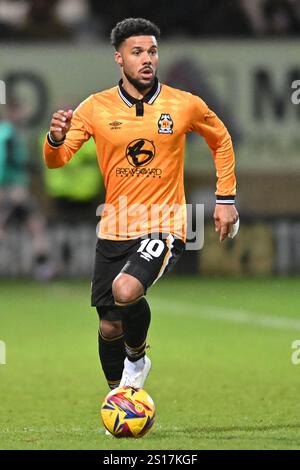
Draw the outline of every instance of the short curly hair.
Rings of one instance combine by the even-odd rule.
[[[111,43],[117,51],[123,41],[130,37],[134,36],[149,35],[154,36],[157,40],[160,36],[160,29],[155,24],[150,21],[143,18],[128,18],[117,23],[115,27],[111,30]]]

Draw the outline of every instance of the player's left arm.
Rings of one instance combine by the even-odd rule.
[[[216,232],[219,232],[220,238],[220,242],[224,241],[228,237],[233,238],[237,233],[239,226],[239,216],[234,204],[220,204],[216,203],[214,214],[215,228]]]
[[[194,131],[203,136],[211,150],[214,158],[217,178],[216,199],[216,204],[214,214],[215,226],[216,230],[220,235],[220,241],[225,240],[228,236],[232,237],[236,235],[238,228],[238,213],[235,206],[236,187],[235,164],[235,157],[231,137],[224,123],[218,118],[214,112],[210,110],[205,102],[198,97],[191,95],[190,106],[190,124],[189,131]]]

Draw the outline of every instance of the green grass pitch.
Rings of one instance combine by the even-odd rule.
[[[162,449],[166,450],[233,449],[300,449],[300,365],[292,365],[292,342],[300,337],[299,300],[299,279],[212,279],[178,277],[170,275],[158,282],[146,295],[152,308],[152,321],[149,338],[151,346],[149,353],[153,366],[145,388],[156,402],[157,420],[149,434],[141,439],[116,439],[105,436],[100,419],[100,404],[107,391],[98,360],[97,345],[97,316],[89,304],[89,282],[56,282],[45,284],[30,282],[0,282],[0,339],[6,343],[7,363],[0,366],[0,449]]]

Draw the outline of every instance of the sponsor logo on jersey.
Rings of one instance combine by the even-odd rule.
[[[116,176],[123,177],[137,177],[141,176],[146,177],[161,178],[162,172],[162,168],[156,168],[150,167],[146,168],[154,158],[156,151],[154,144],[154,142],[144,138],[132,140],[126,147],[125,156],[130,166],[131,167],[116,167]]]
[[[170,115],[171,114],[164,114],[166,113],[162,114],[161,115],[158,121],[158,133],[163,134],[172,134],[173,132],[173,121]]]
[[[140,167],[148,165],[153,159],[155,155],[155,147],[153,142],[147,139],[141,138],[142,139],[137,139],[129,143],[126,149],[126,157],[129,164],[134,167]]]
[[[137,176],[156,177],[161,178],[162,173],[162,169],[160,168],[127,168],[117,167],[116,170],[116,176],[127,177],[132,176],[130,177]]]

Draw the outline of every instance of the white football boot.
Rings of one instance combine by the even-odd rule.
[[[120,384],[120,387],[131,387],[139,389],[143,387],[151,368],[151,361],[146,355],[139,360],[135,362],[131,362],[126,358],[124,362],[124,368]]]

